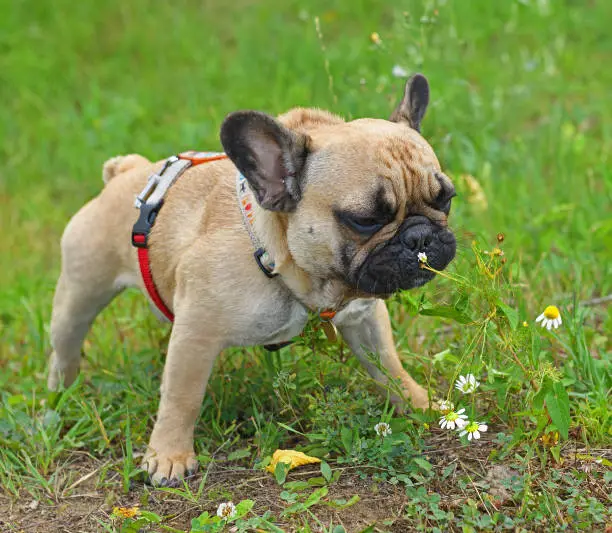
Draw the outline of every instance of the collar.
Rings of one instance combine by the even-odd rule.
[[[236,178],[236,186],[238,203],[241,211],[243,222],[255,250],[254,257],[257,264],[264,274],[269,278],[275,278],[278,274],[275,270],[275,261],[255,232],[255,200],[252,192],[244,175],[239,171],[237,171]],[[329,309],[325,309],[318,312],[318,316],[321,321],[326,335],[330,340],[336,338],[335,328],[331,321],[336,316],[336,311]],[[333,334],[328,330],[333,327]]]
[[[243,222],[255,250],[254,257],[257,264],[264,274],[269,278],[277,277],[278,273],[274,272],[275,268],[275,263],[269,252],[265,248],[263,244],[256,234],[254,229],[255,217],[255,200],[247,181],[244,175],[238,171],[236,175],[236,183],[237,197],[242,216]]]

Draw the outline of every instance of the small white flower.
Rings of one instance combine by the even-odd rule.
[[[454,430],[455,428],[462,429],[467,423],[467,415],[463,414],[465,411],[465,407],[457,411],[451,411],[446,414],[439,419],[439,424],[442,429],[447,429]]]
[[[470,442],[473,438],[476,440],[480,438],[481,434],[487,431],[488,427],[487,425],[479,422],[471,421],[464,426],[462,431],[459,432],[460,436],[468,435],[466,436]]]
[[[374,426],[374,429],[377,434],[382,437],[392,434],[392,432],[391,428],[389,424],[384,422],[380,422]]]
[[[396,77],[397,78],[407,78],[409,73],[406,69],[401,66],[396,64],[393,68],[392,71],[392,76]]]
[[[426,253],[422,252],[417,253],[417,257],[420,263],[426,263],[428,260]]]
[[[474,392],[480,384],[476,379],[473,374],[468,374],[465,376],[460,376],[458,380],[456,381],[455,386],[456,388],[465,394],[469,394]]]
[[[562,323],[559,309],[555,306],[551,305],[546,308],[543,313],[539,315],[536,319],[536,323],[541,322],[541,326],[547,328],[545,329],[550,330],[553,328],[557,329]]]
[[[454,405],[452,401],[448,400],[443,400],[438,403],[438,411],[439,411],[445,414],[453,410],[455,406]]]
[[[236,514],[236,508],[232,501],[228,502],[224,502],[219,505],[217,511],[217,516],[223,519],[228,519],[234,517]]]

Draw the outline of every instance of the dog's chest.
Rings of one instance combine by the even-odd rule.
[[[272,301],[261,301],[257,303],[257,308],[248,313],[250,324],[243,323],[234,334],[233,345],[244,346],[274,344],[288,341],[301,333],[308,320],[308,310],[298,302],[292,299],[279,298]]]

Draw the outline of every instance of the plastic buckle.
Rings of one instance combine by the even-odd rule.
[[[139,217],[132,229],[132,246],[139,248],[147,248],[148,244],[148,237],[158,212],[164,202],[162,200],[154,204],[141,203]]]
[[[263,248],[259,248],[259,249],[255,251],[254,256],[256,262],[259,267],[265,275],[269,278],[275,278],[278,274],[273,272],[273,271],[268,269],[262,262],[262,256],[267,252]]]

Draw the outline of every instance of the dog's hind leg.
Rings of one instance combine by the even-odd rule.
[[[62,240],[62,271],[56,287],[53,305],[50,333],[53,350],[51,355],[48,379],[48,388],[55,390],[62,385],[69,386],[75,379],[78,373],[83,341],[94,319],[123,288],[117,281],[118,261],[101,237],[90,230],[95,227],[95,218],[98,213],[98,207],[94,199],[74,217],[65,230]]]
[[[49,389],[56,390],[62,385],[68,386],[76,379],[79,369],[82,345],[86,335],[94,319],[103,308],[107,306],[119,290],[100,290],[100,286],[92,290],[77,284],[72,284],[63,273],[59,279],[56,289],[51,324],[51,342],[53,349],[50,359],[48,382]]]

